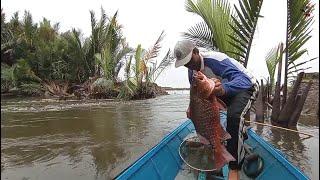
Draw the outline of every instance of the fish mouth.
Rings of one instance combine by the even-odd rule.
[[[215,86],[215,85],[214,81],[206,77],[202,72],[198,71],[193,74],[194,80],[195,81],[194,85],[198,93],[197,93],[198,95],[197,96],[202,99],[208,99],[211,95]]]

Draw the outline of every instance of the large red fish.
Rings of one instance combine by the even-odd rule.
[[[223,167],[227,163],[230,161],[235,161],[234,157],[228,152],[222,142],[226,140],[231,138],[230,134],[225,131],[222,127],[220,123],[219,107],[219,103],[216,97],[213,93],[213,91],[215,84],[213,80],[208,78],[203,74],[199,70],[199,72],[194,73],[193,78],[194,78],[190,89],[190,117],[200,138],[205,138],[207,142],[211,144],[214,149],[214,168],[219,169]]]

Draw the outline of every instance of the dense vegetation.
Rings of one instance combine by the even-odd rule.
[[[143,49],[140,45],[136,48],[129,47],[122,32],[122,27],[118,20],[118,11],[112,16],[107,16],[103,8],[101,8],[101,18],[97,20],[94,12],[90,10],[91,22],[91,35],[85,38],[79,29],[72,29],[65,32],[59,32],[59,24],[52,24],[49,20],[45,18],[39,23],[35,23],[30,12],[26,11],[20,20],[18,12],[14,13],[11,19],[7,21],[5,14],[1,8],[1,93],[8,93],[54,97],[66,98],[71,97],[105,98],[112,97],[131,99],[150,98],[161,92],[155,82],[161,72],[173,62],[173,58],[169,50],[165,57],[160,61],[156,61],[161,48],[160,43],[164,36],[164,32],[162,32],[153,47],[148,50]],[[119,73],[122,68],[125,72],[123,79]]]

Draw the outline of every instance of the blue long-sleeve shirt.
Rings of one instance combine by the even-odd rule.
[[[248,71],[245,67],[238,62],[232,58],[228,57],[226,54],[218,52],[211,52],[206,54],[202,54],[203,60],[201,66],[201,70],[207,77],[211,78],[218,75],[222,81],[222,85],[224,89],[227,96],[232,96],[243,90],[251,88],[256,81],[256,80]],[[189,81],[191,85],[192,79],[193,71],[189,69],[188,73],[189,77]]]

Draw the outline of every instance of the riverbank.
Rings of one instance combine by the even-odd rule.
[[[66,85],[56,84],[52,83],[51,87],[47,85],[46,90],[41,89],[37,90],[37,93],[26,93],[18,89],[14,89],[8,92],[1,93],[1,98],[14,98],[18,97],[20,98],[27,97],[31,97],[47,99],[66,100],[74,100],[97,99],[115,99],[134,100],[138,100],[154,98],[160,96],[165,95],[169,95],[166,89],[160,86],[155,83],[151,83],[146,86],[142,86],[141,90],[137,90],[137,92],[133,94],[129,97],[125,96],[120,96],[120,93],[122,93],[122,87],[126,86],[122,83],[118,83],[108,87],[107,86],[98,84],[99,85],[85,83],[80,85],[75,84],[71,85]],[[63,92],[61,86],[67,86]]]

